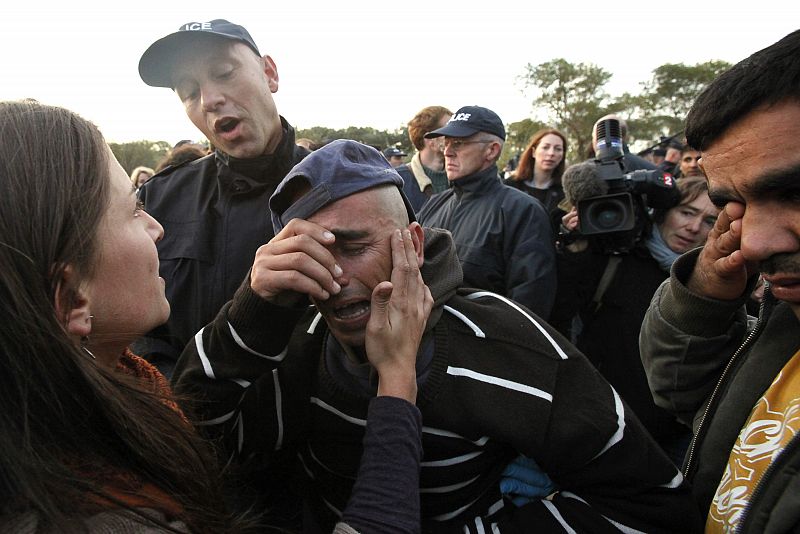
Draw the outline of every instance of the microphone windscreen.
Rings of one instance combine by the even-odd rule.
[[[571,207],[575,206],[581,201],[587,198],[598,196],[606,195],[608,191],[608,183],[600,178],[597,172],[597,166],[592,162],[585,162],[570,166],[565,171],[562,177],[562,184],[565,195],[565,205]]]

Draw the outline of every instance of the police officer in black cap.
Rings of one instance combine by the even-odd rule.
[[[505,128],[499,116],[490,109],[477,106],[465,106],[457,111],[445,126],[426,134],[425,138],[444,137],[445,172],[452,187],[430,198],[417,217],[423,226],[446,228],[452,233],[463,270],[466,285],[493,291],[524,305],[544,319],[548,318],[555,296],[556,281],[555,254],[548,216],[540,202],[520,191],[503,185],[499,177],[496,163],[502,151],[505,135]]]
[[[210,322],[246,276],[257,248],[274,237],[268,209],[268,199],[287,172],[310,152],[295,145],[295,131],[277,111],[272,95],[278,90],[279,80],[276,64],[269,55],[262,55],[246,28],[222,19],[206,22],[188,22],[174,32],[154,42],[142,55],[139,65],[140,76],[147,85],[172,89],[183,105],[187,116],[216,149],[213,154],[190,163],[168,168],[150,180],[140,193],[145,209],[163,224],[166,236],[158,244],[161,277],[166,281],[166,295],[172,308],[169,321],[136,342],[133,349],[154,363],[168,376],[183,348],[204,325]]]

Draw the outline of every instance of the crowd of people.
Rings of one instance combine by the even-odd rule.
[[[555,127],[535,132],[513,169],[497,169],[507,132],[501,118],[489,108],[427,106],[408,122],[413,154],[342,139],[323,144],[299,139],[271,96],[279,87],[278,67],[241,25],[218,19],[191,23],[149,45],[140,59],[139,74],[147,85],[173,90],[210,147],[179,142],[157,167],[124,172],[95,125],[71,111],[30,100],[0,103],[0,312],[7,327],[0,330],[0,396],[6,403],[0,421],[0,529],[4,532],[302,532],[312,534],[492,532],[796,532],[800,525],[797,433],[800,429],[800,236],[795,205],[800,157],[792,148],[800,125],[800,30],[727,70],[702,91],[686,119],[685,137],[651,161],[630,153],[624,117],[606,114],[593,125],[593,159],[567,163],[567,137]]]

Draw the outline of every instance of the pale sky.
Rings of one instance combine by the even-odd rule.
[[[382,129],[401,128],[421,107],[441,104],[454,110],[465,105],[479,105],[494,109],[507,124],[532,117],[531,96],[523,94],[517,80],[528,63],[534,65],[561,57],[573,63],[593,63],[614,74],[607,88],[613,94],[639,90],[639,83],[650,79],[653,69],[667,62],[692,64],[718,59],[734,63],[800,27],[800,2],[786,0],[669,2],[558,0],[536,1],[502,0],[463,2],[448,0],[409,0],[400,2],[325,0],[249,0],[170,2],[166,0],[39,2],[16,2],[17,7],[3,6],[0,40],[0,100],[34,97],[44,103],[68,107],[96,123],[109,141],[163,140],[173,144],[181,139],[202,140],[202,136],[188,120],[177,97],[168,89],[148,87],[140,80],[137,68],[140,55],[153,41],[176,30],[182,23],[224,18],[247,27],[263,54],[270,54],[278,66],[280,89],[274,96],[279,112],[297,128],[367,126]]]

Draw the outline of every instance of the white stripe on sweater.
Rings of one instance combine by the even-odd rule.
[[[451,519],[457,516],[474,504],[478,500],[476,499],[467,504],[451,512],[432,517],[431,519],[435,521],[446,521]]]
[[[330,412],[344,420],[353,424],[360,426],[366,426],[366,420],[354,417],[347,415],[316,397],[311,397],[310,400],[311,403],[316,405],[325,410]]]
[[[576,534],[575,530],[571,528],[552,502],[547,500],[543,500],[539,502],[543,503],[545,507],[568,534]]]
[[[217,380],[210,361],[205,350],[202,337],[205,327],[197,332],[194,337],[197,353],[203,367],[205,375],[212,380]],[[243,388],[247,388],[252,384],[248,381],[243,379],[230,378],[229,380],[237,384]],[[272,359],[274,358],[262,355],[246,347],[239,338],[237,342],[244,349],[253,354]],[[238,337],[231,327],[232,334],[234,335],[234,340]]]
[[[321,313],[318,313],[311,322],[307,331],[308,334],[314,334],[315,331],[318,324],[322,318],[322,317]]]
[[[453,432],[432,427],[422,426],[422,432],[427,434],[456,439],[470,443],[482,447],[488,442],[489,438],[485,436],[473,441]],[[344,413],[316,397],[311,397],[310,402],[352,424],[360,426],[366,426],[366,420],[348,415]]]
[[[469,378],[486,383],[538,397],[546,400],[552,402],[553,398],[551,394],[537,388],[516,382],[488,375],[467,369],[448,366],[447,370],[447,374]]]
[[[430,494],[445,493],[463,488],[475,481],[480,477],[477,476],[467,481],[447,486],[424,488],[421,487],[419,490],[420,493],[428,493]]]
[[[216,380],[216,377],[214,373],[210,362],[205,352],[202,339],[202,335],[204,330],[204,328],[195,334],[194,338],[197,351],[206,376],[211,379]]]
[[[629,527],[618,522],[613,520],[606,516],[601,516],[606,520],[617,528],[617,529],[626,534],[646,534],[645,532]],[[591,506],[586,501],[573,493],[565,491],[560,492],[560,494],[563,497],[574,499],[579,501],[588,506]]]
[[[602,517],[615,526],[619,530],[627,534],[647,534],[637,530],[626,526],[603,515]],[[582,503],[588,507],[592,507],[589,503],[582,498],[575,494],[567,491],[561,491],[560,494],[562,497],[576,500]]]
[[[228,421],[237,411],[232,411],[213,419],[202,421],[195,422],[195,426],[208,426],[222,423]]]
[[[243,420],[242,415],[240,412],[237,418],[235,426],[237,430],[237,449],[240,455],[243,448],[244,435]]]
[[[617,429],[602,450],[592,458],[594,459],[600,456],[613,446],[622,440],[624,435],[624,430],[626,425],[625,420],[624,406],[617,392],[611,387],[614,398],[615,405],[615,409],[617,416]]]
[[[519,312],[531,322],[549,342],[562,359],[568,359],[567,355],[560,346],[550,335],[538,321],[514,302],[502,296],[495,293],[484,291],[468,294],[465,298],[469,300],[474,300],[486,296],[492,297],[502,301]]]
[[[476,337],[485,338],[485,334],[475,323],[468,319],[465,315],[451,307],[447,305],[444,305],[444,310],[448,311],[467,325],[475,333]]]
[[[252,349],[248,346],[247,346],[231,324],[232,323],[228,322],[229,331],[236,344],[247,352],[256,356],[272,361],[280,362],[284,359],[288,351],[288,345],[278,354],[273,356],[261,353]]]
[[[431,427],[423,426],[421,432],[433,435],[461,440],[471,443],[477,446],[483,447],[488,441],[490,437],[484,436],[475,441],[472,441],[456,433],[449,431],[441,429]]]
[[[674,489],[678,487],[683,483],[684,479],[682,473],[679,469],[677,473],[671,481],[664,485],[659,487],[664,487]]]
[[[282,402],[281,387],[277,369],[273,369],[273,380],[275,395],[275,401],[276,419],[278,430],[278,434],[276,438],[275,451],[279,450],[282,446],[284,434],[284,424],[282,416]]]

